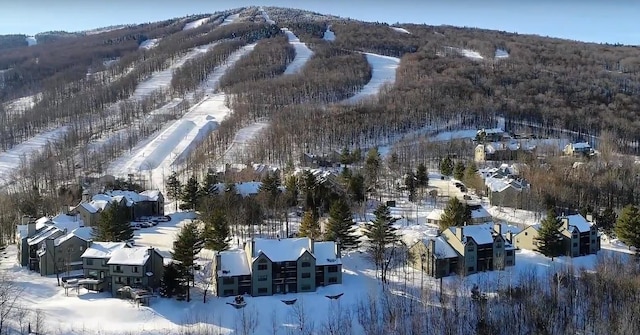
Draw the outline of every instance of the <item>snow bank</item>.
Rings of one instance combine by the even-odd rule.
[[[157,39],[148,39],[144,41],[139,45],[139,49],[144,49],[149,50],[153,48],[157,45],[160,40],[161,39],[155,38]]]
[[[509,57],[509,53],[505,50],[503,49],[499,49],[498,47],[495,52],[495,57],[496,59],[507,58]]]
[[[403,33],[406,34],[412,34],[409,31],[403,28],[399,27],[389,27],[392,29],[397,32]]]
[[[293,61],[289,64],[285,70],[284,74],[293,74],[299,72],[300,70],[306,63],[312,55],[313,51],[308,48],[305,43],[302,43],[296,35],[287,28],[282,28],[282,30],[287,36],[290,44],[294,47],[295,51],[295,57]]]
[[[19,178],[18,172],[24,161],[25,163],[28,159],[41,152],[42,150],[48,143],[53,142],[61,138],[68,129],[69,128],[65,126],[46,132],[44,132],[18,145],[7,151],[0,153],[0,186],[5,186]]]
[[[331,27],[327,27],[327,28],[323,35],[323,40],[328,41],[334,41],[335,39],[335,33],[329,28]]]
[[[183,30],[187,30],[196,28],[206,23],[211,19],[209,18],[202,18],[204,19],[200,19],[186,23],[183,29]]]
[[[350,104],[356,103],[366,98],[376,95],[384,84],[394,84],[396,77],[396,71],[400,63],[400,59],[395,57],[386,56],[370,53],[365,53],[367,59],[372,69],[372,75],[370,81],[358,92],[353,96],[345,101],[345,103]]]

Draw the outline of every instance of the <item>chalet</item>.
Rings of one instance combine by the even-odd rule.
[[[98,291],[111,291],[111,274],[109,270],[108,262],[114,252],[123,248],[130,248],[131,246],[124,242],[90,242],[86,250],[81,256],[83,264],[84,277],[87,279],[95,280],[85,287],[91,290]]]
[[[437,236],[418,240],[409,249],[409,263],[412,267],[420,269],[425,272],[430,276],[436,278],[440,278],[448,276],[452,273],[456,272],[459,256],[455,251],[442,236]]]
[[[73,212],[80,216],[87,226],[95,226],[101,212],[110,206],[114,203],[126,206],[130,209],[130,217],[132,221],[142,217],[159,216],[164,216],[164,198],[161,192],[156,190],[149,190],[139,193],[132,191],[112,190],[101,194],[97,194],[91,197],[87,194],[83,194],[83,199],[80,204],[73,208]]]
[[[260,296],[284,293],[305,292],[313,292],[319,286],[342,283],[342,264],[337,244],[330,241],[316,242],[308,238],[288,238],[286,239],[255,239],[245,245],[244,250],[224,251],[217,254],[215,261],[215,288],[217,296],[230,296],[249,293],[254,296]]]
[[[559,217],[562,222],[561,226],[558,228],[563,240],[563,250],[562,254],[571,257],[576,257],[591,254],[596,254],[600,249],[600,237],[598,234],[597,227],[593,223],[588,221],[580,214],[564,216]],[[536,224],[528,227],[519,233],[515,235],[515,246],[520,249],[538,250],[538,240],[540,225]]]
[[[507,142],[492,142],[480,144],[477,145],[474,150],[474,158],[475,162],[480,163],[491,161],[511,161],[516,160],[525,155],[530,155],[535,150],[535,146],[527,145],[526,142],[512,140]]]
[[[565,146],[563,150],[564,154],[568,156],[577,156],[581,155],[586,156],[592,155],[594,152],[593,148],[591,147],[589,143],[585,142],[578,142],[576,143],[570,143]]]
[[[493,222],[493,218],[483,206],[479,204],[468,204],[471,211],[471,215],[472,219],[471,222],[467,222],[466,224],[478,224],[491,223]],[[426,220],[428,224],[440,226],[441,218],[445,211],[441,209],[433,209],[427,216]]]
[[[158,288],[164,272],[164,256],[156,249],[152,247],[132,247],[128,248],[120,248],[112,252],[107,264],[109,268],[108,274],[111,279],[111,291],[114,296],[123,297],[123,293],[130,293],[132,288],[149,288],[152,290]]]

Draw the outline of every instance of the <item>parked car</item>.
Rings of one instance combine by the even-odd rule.
[[[147,221],[148,222],[141,222],[140,225],[141,227],[146,228],[152,227],[153,225],[152,223]]]
[[[130,224],[133,230],[138,230],[142,228],[141,224],[137,222],[131,222]]]
[[[167,215],[163,216],[154,218],[154,221],[161,222],[167,222],[171,221],[171,217]]]

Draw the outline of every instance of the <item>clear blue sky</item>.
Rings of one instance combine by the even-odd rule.
[[[504,30],[512,32],[537,34],[585,41],[619,43],[640,45],[640,26],[638,16],[640,12],[640,1],[636,0],[454,0],[288,0],[263,1],[229,0],[83,0],[0,0],[0,34],[20,33],[29,34],[52,30],[78,31],[113,25],[156,21],[190,14],[209,13],[221,10],[253,5],[291,7],[305,9],[368,21],[423,23],[437,25],[443,24]]]

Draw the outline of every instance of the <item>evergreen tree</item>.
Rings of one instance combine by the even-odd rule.
[[[381,165],[381,159],[378,151],[375,147],[370,149],[367,153],[367,155],[364,168],[365,172],[365,179],[368,189],[375,189],[378,179],[380,171]]]
[[[182,193],[182,187],[180,182],[177,176],[177,173],[174,171],[169,177],[166,184],[167,196],[172,200],[175,202],[175,209],[177,212],[178,208],[178,201]]]
[[[223,210],[218,207],[210,212],[204,220],[205,227],[203,231],[204,247],[211,250],[220,251],[227,250],[231,239],[229,225]]]
[[[463,182],[468,186],[476,190],[477,193],[481,193],[484,187],[484,183],[478,172],[477,166],[472,161],[466,168],[464,173]]]
[[[184,210],[195,210],[199,199],[201,194],[198,182],[195,176],[191,176],[187,182],[183,187],[182,192],[182,200],[183,204],[179,207]]]
[[[218,194],[217,185],[219,183],[218,176],[210,171],[208,171],[202,183],[201,190],[201,194],[204,196],[214,197]]]
[[[344,167],[341,172],[340,175],[340,177],[343,181],[344,182],[348,184],[349,179],[353,176],[352,175],[351,169],[347,168],[349,167]]]
[[[280,189],[281,183],[280,178],[277,174],[273,173],[268,173],[263,179],[259,188],[259,192],[262,197],[266,200],[266,203],[269,208],[275,208],[276,204],[281,191]]]
[[[545,219],[541,222],[537,238],[535,239],[538,243],[538,251],[548,257],[554,258],[562,254],[562,237],[559,229],[563,222],[556,216],[554,210],[549,210]]]
[[[391,216],[389,207],[382,204],[374,211],[375,219],[367,223],[364,229],[364,234],[367,238],[367,248],[376,265],[376,269],[381,269],[381,280],[386,283],[386,273],[393,255],[389,250],[397,245],[400,240],[397,230],[393,225],[398,219]]]
[[[99,215],[95,229],[93,231],[93,237],[95,241],[112,242],[118,242],[127,241],[133,238],[133,230],[130,221],[130,208],[113,200]]]
[[[639,254],[640,252],[640,212],[637,206],[632,205],[628,205],[623,208],[614,228],[616,234],[619,240],[625,243],[630,248],[635,247]]]
[[[325,231],[324,239],[328,241],[334,241],[339,242],[341,249],[352,249],[357,247],[359,242],[357,237],[355,235],[355,228],[353,220],[353,215],[347,203],[343,198],[339,198],[330,205],[329,216]]]
[[[201,250],[203,248],[204,242],[200,231],[196,222],[192,221],[186,223],[181,229],[173,244],[172,259],[178,262],[177,264],[180,274],[181,282],[186,283],[187,301],[190,301],[189,283],[193,278],[193,267],[196,256]]]
[[[348,148],[346,146],[342,151],[340,157],[340,163],[344,165],[346,165],[351,164],[353,160],[350,152]]]
[[[442,175],[447,176],[451,176],[453,172],[453,163],[450,157],[448,156],[447,156],[441,161],[440,166],[440,171]]]
[[[465,204],[460,201],[457,197],[452,197],[445,208],[440,220],[440,229],[443,230],[453,226],[460,226],[468,224],[471,224],[472,217],[470,208]]]
[[[349,180],[348,185],[348,190],[354,202],[361,203],[365,201],[365,188],[364,184],[365,180],[363,175],[359,173],[355,173]]]
[[[172,262],[165,266],[159,290],[162,297],[170,298],[174,296],[183,292],[180,283],[180,272],[176,264]]]
[[[297,184],[298,182],[296,176],[292,175],[285,179],[285,203],[290,207],[296,206],[298,202],[298,188]]]
[[[415,175],[414,175],[412,171],[410,171],[406,174],[405,178],[404,183],[407,188],[409,195],[408,200],[412,202],[414,202],[416,197],[416,191],[417,179]]]
[[[597,216],[597,226],[604,232],[609,235],[613,232],[614,226],[617,220],[617,215],[613,209],[613,208],[609,206],[601,214]]]
[[[305,210],[316,210],[319,205],[319,202],[317,198],[318,194],[318,189],[320,188],[320,184],[315,175],[312,174],[310,170],[305,170],[302,174],[300,180],[300,188],[304,195],[305,203]]]
[[[459,161],[455,164],[454,168],[453,173],[454,178],[461,181],[464,177],[465,167],[464,163],[460,161]]]
[[[303,216],[300,226],[298,235],[301,237],[308,237],[312,239],[319,239],[321,235],[321,231],[320,226],[318,220],[313,211],[306,211]]]
[[[362,153],[360,148],[359,147],[355,149],[354,150],[351,155],[352,156],[351,161],[353,163],[357,163],[361,161],[362,157]]]
[[[428,185],[428,173],[426,167],[424,163],[420,163],[417,168],[416,173],[416,178],[417,186],[420,187],[427,187]]]

